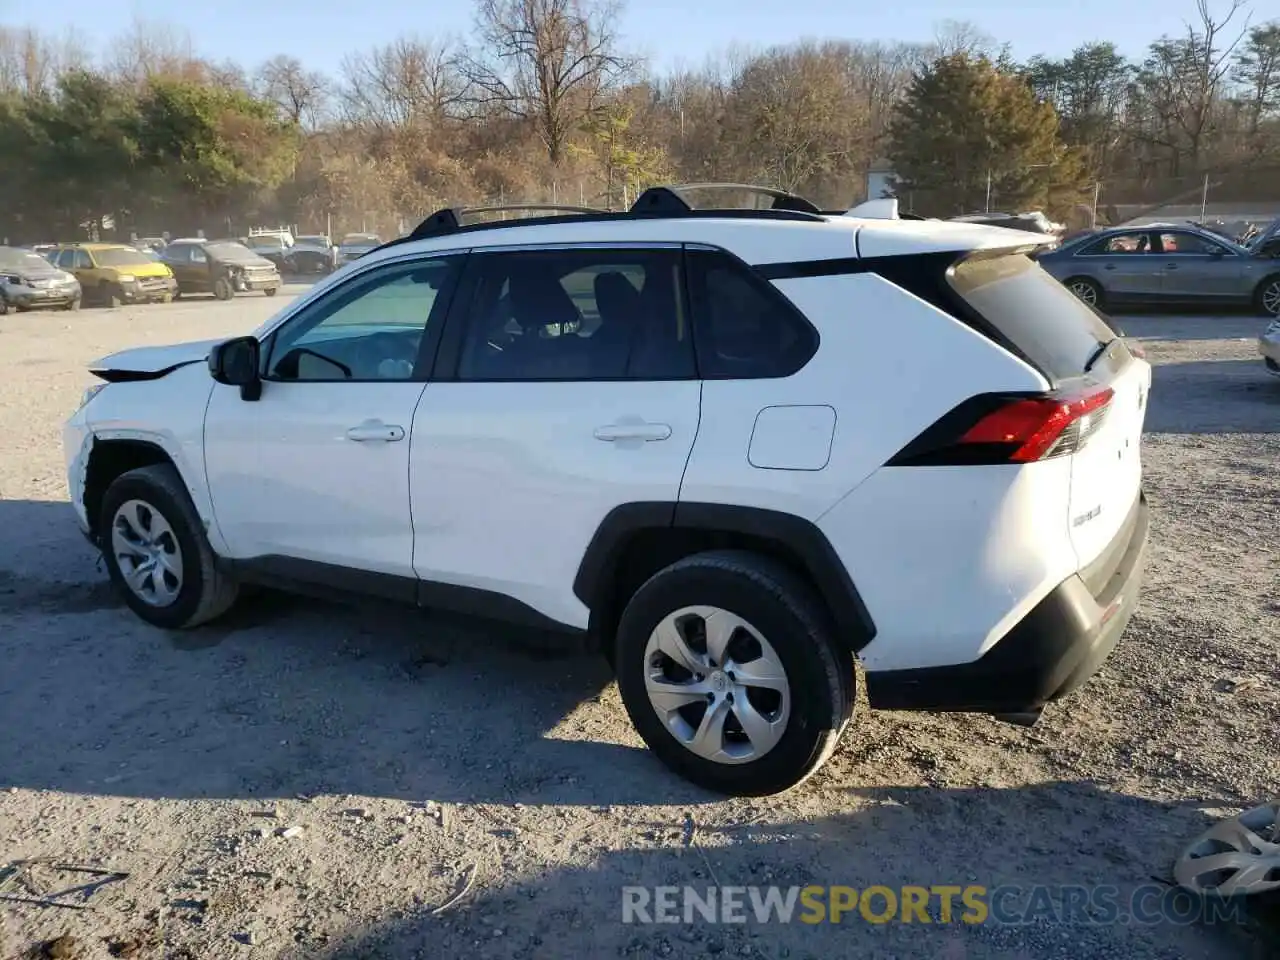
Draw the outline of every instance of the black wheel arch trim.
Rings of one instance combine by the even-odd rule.
[[[650,501],[626,503],[612,509],[603,519],[582,557],[573,585],[574,594],[590,609],[608,602],[610,588],[619,574],[617,567],[631,539],[642,532],[665,529],[734,534],[777,543],[799,560],[806,574],[831,613],[840,637],[855,652],[866,646],[877,632],[868,608],[831,543],[815,524],[797,515],[761,508],[715,503]]]

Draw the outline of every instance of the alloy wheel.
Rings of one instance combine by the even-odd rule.
[[[1097,292],[1095,287],[1090,283],[1083,281],[1076,281],[1071,284],[1069,288],[1071,292],[1075,295],[1083,302],[1092,306],[1097,304]]]
[[[651,633],[644,652],[645,685],[650,704],[673,737],[695,755],[717,763],[738,764],[757,760],[775,748],[786,730],[791,710],[791,695],[786,671],[775,649],[756,628],[731,612],[714,606],[685,607],[666,616]]]
[[[130,499],[121,504],[114,515],[111,526],[111,548],[122,577],[131,592],[148,605],[158,607],[168,606],[176,600],[183,584],[183,561],[181,548],[170,524],[154,506],[142,500]]]
[[[1262,291],[1261,300],[1262,308],[1268,315],[1280,317],[1280,280],[1274,280]]]

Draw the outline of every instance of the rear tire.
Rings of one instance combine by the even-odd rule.
[[[1102,309],[1105,302],[1105,295],[1101,286],[1095,281],[1086,277],[1073,277],[1064,282],[1065,286],[1084,303],[1097,309]]]
[[[620,619],[614,655],[620,692],[630,718],[647,745],[668,767],[699,786],[721,793],[744,796],[772,795],[802,783],[829,759],[852,712],[856,678],[851,654],[836,641],[828,614],[808,584],[767,557],[739,551],[713,551],[684,558],[654,575],[632,596]],[[667,652],[673,644],[699,672],[684,668]]]
[[[134,613],[150,624],[167,629],[190,628],[209,621],[226,612],[237,599],[238,585],[219,571],[199,517],[175,468],[169,464],[159,464],[125,472],[109,486],[103,498],[97,529],[103,556],[112,582]]]
[[[1265,278],[1258,286],[1255,292],[1254,303],[1257,310],[1264,316],[1280,318],[1280,273]]]

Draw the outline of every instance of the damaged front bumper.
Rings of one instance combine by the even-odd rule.
[[[90,455],[94,442],[94,435],[84,416],[83,408],[65,423],[63,430],[63,444],[67,470],[67,482],[71,503],[82,533],[91,539],[91,528],[84,499]]]

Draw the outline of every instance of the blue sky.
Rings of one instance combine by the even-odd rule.
[[[624,14],[623,31],[628,42],[659,68],[701,65],[709,54],[735,45],[762,46],[808,38],[928,40],[942,19],[966,20],[1011,45],[1015,56],[1025,58],[1038,52],[1061,56],[1082,42],[1108,38],[1130,55],[1139,55],[1148,43],[1162,33],[1181,31],[1184,19],[1195,14],[1193,0],[963,0],[959,3],[925,0],[857,3],[823,0],[631,0]],[[171,0],[96,0],[89,4],[37,4],[37,0],[0,0],[0,26],[31,26],[55,34],[72,25],[98,43],[128,27],[134,18],[165,23],[189,34],[198,53],[217,60],[230,59],[252,66],[279,52],[296,56],[313,68],[335,73],[344,53],[386,42],[402,32],[434,36],[466,33],[473,19],[470,0],[439,0],[418,4],[379,0],[268,0],[246,3],[176,3]],[[1256,20],[1272,0],[1254,0]]]

